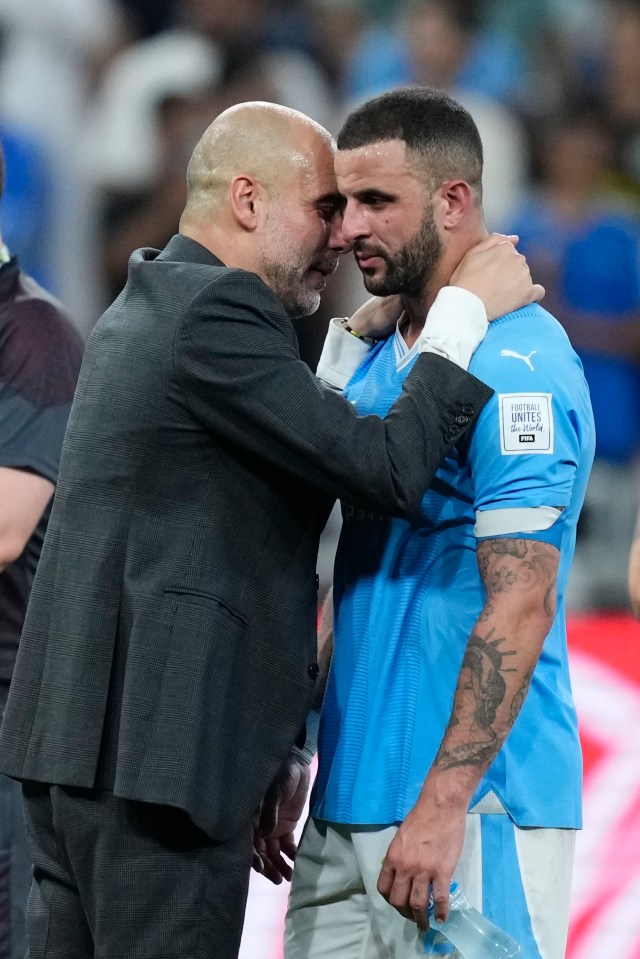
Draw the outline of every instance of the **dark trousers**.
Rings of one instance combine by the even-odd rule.
[[[0,774],[0,959],[24,959],[26,951],[26,909],[32,872],[30,851],[28,846],[24,822],[22,791],[19,783]]]
[[[25,815],[33,855],[34,877],[28,904],[29,959],[237,959],[247,897],[251,858],[251,826],[231,841],[217,844],[195,826],[184,812],[172,808],[123,800],[104,790],[89,790],[24,783]]]

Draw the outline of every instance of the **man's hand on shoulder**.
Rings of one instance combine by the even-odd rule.
[[[542,286],[533,282],[526,259],[516,248],[518,237],[492,234],[469,250],[452,275],[450,285],[464,288],[475,294],[483,301],[489,321],[532,303],[540,301],[546,292]]]

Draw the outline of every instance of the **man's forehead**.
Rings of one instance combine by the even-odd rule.
[[[418,172],[403,140],[380,140],[349,150],[336,150],[334,166],[338,181],[360,179],[387,179],[404,175],[414,177]]]
[[[325,171],[317,171],[311,176],[303,180],[301,189],[298,195],[307,205],[315,207],[335,206],[342,203],[342,198],[339,192],[335,174],[332,165],[330,169]]]
[[[336,180],[334,168],[334,151],[326,150],[305,155],[304,161],[298,166],[297,175],[305,189],[318,195],[336,190]]]

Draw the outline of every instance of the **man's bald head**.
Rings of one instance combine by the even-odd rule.
[[[312,174],[317,157],[333,151],[334,144],[330,134],[320,125],[300,112],[277,104],[255,101],[240,104],[227,109],[210,124],[193,151],[187,170],[187,202],[183,218],[194,219],[214,213],[223,203],[230,184],[235,177],[242,174],[256,179],[273,198],[281,194],[295,177]]]
[[[334,143],[328,131],[305,115],[282,106],[263,102],[244,102],[225,111],[209,126],[194,150],[187,170],[188,200],[180,222],[180,232],[206,248],[228,267],[256,273],[271,289],[292,315],[309,315],[317,309],[327,276],[337,267],[339,253],[345,252],[341,228],[341,206],[334,170]]]

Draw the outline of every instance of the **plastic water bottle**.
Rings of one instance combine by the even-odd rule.
[[[515,959],[523,955],[520,946],[506,933],[498,927],[472,906],[456,882],[451,882],[449,914],[445,922],[439,923],[433,918],[434,906],[432,896],[429,905],[429,920],[433,928],[443,934],[459,952],[464,959]]]

